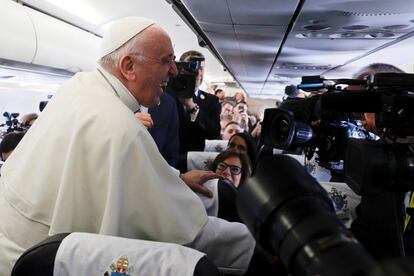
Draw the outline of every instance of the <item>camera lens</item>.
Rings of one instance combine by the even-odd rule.
[[[272,121],[271,126],[270,132],[271,138],[275,147],[279,149],[285,149],[289,148],[292,142],[294,130],[293,120],[288,113],[282,112],[275,115]]]
[[[284,144],[288,138],[289,134],[289,123],[287,119],[280,116],[281,117],[275,118],[274,122],[274,126],[272,134],[275,141],[280,144]]]

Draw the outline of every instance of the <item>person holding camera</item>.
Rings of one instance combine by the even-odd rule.
[[[390,248],[394,248],[397,243],[390,235],[395,235],[395,231],[391,231],[388,229],[382,229],[382,233],[387,233],[389,239],[395,243],[385,243],[383,248],[379,248],[375,242],[383,238],[375,235],[373,239],[370,228],[374,228],[366,222],[367,218],[367,214],[371,216],[373,215],[367,211],[367,207],[375,209],[366,202],[373,203],[364,198],[362,203],[357,207],[357,218],[352,225],[352,229],[353,233],[370,252],[377,256],[384,257],[389,253]],[[414,229],[410,211],[414,206],[414,193],[411,191],[403,194],[404,200],[397,203],[403,203],[398,207],[404,211],[401,217],[396,218],[401,222],[402,226],[399,230],[402,237],[405,256],[414,256]],[[396,145],[400,143],[405,146],[412,143],[409,136],[402,139],[390,140],[385,134],[384,129],[380,128],[376,122],[376,113],[363,112],[361,118],[362,124],[366,130],[380,138],[384,141],[392,145]],[[358,80],[363,80],[373,74],[382,73],[387,73],[404,74],[405,72],[399,68],[393,65],[385,63],[373,63],[363,67],[352,76]],[[395,192],[388,191],[375,196],[381,197],[382,204],[386,207],[384,198],[389,199],[387,195]],[[364,87],[352,85],[348,86],[347,90],[352,91],[364,91]],[[392,225],[389,214],[388,217],[384,218],[387,224]],[[378,212],[384,212],[384,210],[377,208]],[[402,166],[396,165],[397,169]]]
[[[405,73],[404,71],[398,68],[393,65],[384,63],[372,63],[362,68],[357,72],[352,77],[358,80],[363,80],[367,77],[372,74],[381,73]],[[382,131],[376,127],[375,122],[375,113],[362,113],[362,122],[365,129],[377,135],[381,136]],[[360,90],[362,87],[349,86],[347,90],[351,91],[356,90]]]
[[[214,91],[214,95],[219,98],[219,102],[222,103],[223,103],[223,102],[225,98],[225,92],[221,89],[217,89]]]
[[[204,56],[199,51],[187,51],[181,55],[180,60],[182,62],[190,62],[194,60],[198,60],[201,61],[200,68],[197,70],[195,78],[195,90],[193,96],[189,98],[179,98],[178,107],[180,134],[180,154],[184,155],[189,151],[203,151],[205,146],[205,139],[219,139],[220,135],[220,121],[221,105],[217,97],[201,90],[199,88],[203,81],[205,66]]]
[[[250,120],[248,113],[248,108],[247,103],[242,101],[242,102],[237,103],[234,109],[234,119],[239,123],[243,130],[249,133],[253,128],[253,126]]]

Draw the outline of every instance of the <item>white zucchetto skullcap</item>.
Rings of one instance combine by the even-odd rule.
[[[105,33],[101,42],[99,58],[101,58],[111,53],[120,47],[136,35],[140,33],[150,26],[156,23],[154,21],[147,18],[131,16],[132,17],[127,17],[116,20]]]

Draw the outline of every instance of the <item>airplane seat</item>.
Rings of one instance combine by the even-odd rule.
[[[205,140],[205,145],[204,152],[220,152],[226,149],[228,145],[228,140]]]
[[[49,276],[53,275],[53,271],[55,258],[59,247],[62,241],[70,233],[63,233],[54,235],[35,245],[24,252],[19,258],[15,264],[11,274],[11,276],[23,276],[27,275],[40,276]]]
[[[187,153],[187,170],[189,171],[194,169],[205,170],[210,170],[210,168],[213,162],[216,157],[220,152],[197,152],[195,151],[191,152],[191,151]]]
[[[115,237],[86,233],[62,233],[50,237],[30,248],[23,253],[16,262],[10,276],[53,276],[54,272],[60,275],[85,275],[84,273],[94,274],[94,271],[101,271],[101,267],[97,266],[104,258],[108,264],[104,269],[110,271],[114,264],[119,265],[119,260],[126,256],[130,258],[125,260],[128,267],[128,261],[132,274],[125,269],[124,274],[115,272],[109,273],[105,273],[105,275],[134,275],[143,271],[147,275],[175,275],[180,272],[192,270],[191,265],[194,265],[194,276],[219,276],[221,275],[217,267],[204,254],[193,249],[173,244],[138,240]],[[160,271],[166,271],[166,273],[159,274]],[[182,267],[189,263],[188,268]],[[164,261],[159,263],[160,258]]]

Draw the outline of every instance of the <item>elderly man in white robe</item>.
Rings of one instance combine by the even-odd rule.
[[[158,104],[162,90],[169,78],[177,73],[171,40],[165,31],[150,20],[137,17],[127,17],[114,22],[103,38],[98,69],[92,72],[78,73],[58,90],[35,124],[29,131],[3,167],[0,182],[0,275],[9,275],[15,261],[25,250],[51,235],[64,232],[87,232],[147,240],[175,243],[188,246],[206,253],[217,266],[245,269],[253,253],[254,241],[244,225],[225,221],[207,216],[201,201],[189,188],[218,175],[197,171],[182,175],[172,169],[162,157],[145,127],[133,114],[142,106],[150,107]]]

